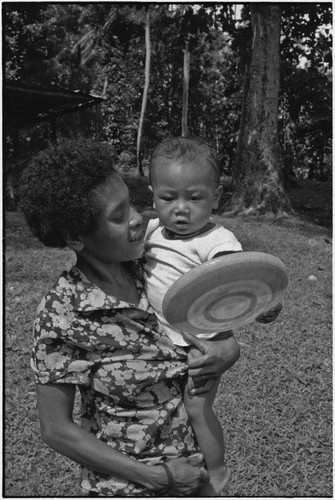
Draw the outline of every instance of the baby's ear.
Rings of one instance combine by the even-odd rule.
[[[153,189],[152,185],[149,185],[148,187],[151,193],[153,194]],[[156,205],[154,201],[152,201],[153,209],[156,209]]]
[[[216,188],[214,198],[214,203],[213,208],[216,209],[218,208],[220,198],[222,194],[222,186],[220,185]]]

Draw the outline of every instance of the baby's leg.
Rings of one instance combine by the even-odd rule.
[[[208,393],[191,396],[188,389],[187,384],[184,391],[184,399],[186,410],[191,421],[200,448],[203,454],[210,477],[210,482],[201,489],[200,494],[204,496],[221,496],[230,476],[230,471],[227,467],[225,461],[225,452],[223,431],[220,423],[212,408],[220,380],[219,378]],[[193,356],[200,352],[191,346],[189,353]]]

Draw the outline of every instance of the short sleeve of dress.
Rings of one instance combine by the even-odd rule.
[[[34,345],[31,360],[31,367],[35,374],[37,383],[45,384],[48,383],[60,383],[84,385],[89,385],[91,368],[94,364],[90,351],[88,342],[84,340],[84,333],[76,321],[75,312],[71,310],[72,306],[64,301],[54,291],[49,293],[39,306],[37,317],[34,323]]]
[[[228,230],[221,226],[216,226],[209,234],[197,239],[197,246],[198,252],[202,262],[205,262],[211,260],[217,254],[221,252],[238,252],[242,251],[242,247],[240,243],[232,232]]]

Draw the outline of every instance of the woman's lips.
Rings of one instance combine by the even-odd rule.
[[[135,234],[130,240],[131,243],[135,243],[141,241],[141,243],[144,239],[145,231],[142,229],[135,233]]]

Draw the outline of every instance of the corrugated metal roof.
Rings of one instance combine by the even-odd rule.
[[[84,93],[80,91],[71,91],[57,87],[43,88],[32,86],[23,85],[18,82],[10,82],[6,81],[3,87],[3,120],[4,126],[21,127],[30,126],[42,121],[49,120],[55,117],[74,112],[98,104],[104,100],[104,98]]]

